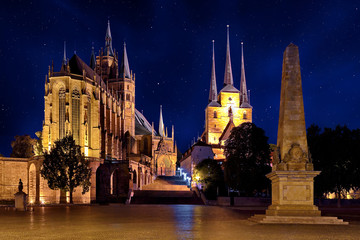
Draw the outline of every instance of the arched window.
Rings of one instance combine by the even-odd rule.
[[[91,114],[91,95],[92,94],[88,93],[88,98],[87,113],[88,121],[87,119],[88,129],[88,147],[92,146],[91,145],[91,123],[92,119]]]
[[[135,170],[133,170],[133,183],[136,184],[137,182],[137,175]]]
[[[75,89],[72,93],[72,133],[76,144],[79,144],[80,122],[80,96],[79,91]]]
[[[126,100],[129,101],[130,101],[130,94],[126,94]]]
[[[228,112],[228,117],[232,117],[233,115],[232,109],[230,105]]]
[[[247,119],[247,114],[245,110],[243,113],[243,119]]]
[[[217,113],[218,112],[214,111],[214,118],[217,118]]]
[[[144,140],[144,153],[147,154],[148,154],[148,140],[146,137]]]
[[[62,139],[64,136],[65,138],[65,90],[64,88],[60,88],[59,91],[59,139]]]

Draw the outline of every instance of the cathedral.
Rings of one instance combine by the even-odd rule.
[[[217,90],[215,67],[214,40],[213,43],[212,66],[209,96],[209,101],[205,111],[205,129],[200,139],[207,144],[211,145],[214,154],[214,159],[221,161],[225,161],[224,150],[225,140],[230,136],[231,130],[233,127],[238,126],[245,122],[252,122],[252,107],[250,104],[249,92],[247,90],[245,74],[244,60],[243,43],[241,43],[242,52],[241,59],[241,69],[240,90],[236,89],[234,85],[231,62],[230,53],[229,26],[227,26],[227,37],[226,58],[224,79],[223,86],[218,94]]]
[[[167,129],[164,125],[161,105],[158,132],[154,127],[135,106],[135,75],[130,69],[125,42],[121,56],[114,50],[110,26],[108,21],[105,38],[105,47],[101,48],[97,57],[92,47],[91,57],[88,64],[75,54],[70,59],[66,58],[66,49],[64,43],[64,55],[59,72],[54,71],[54,66],[49,67],[48,74],[45,79],[45,92],[44,96],[45,104],[42,137],[43,151],[51,151],[55,141],[71,134],[85,156],[89,160],[92,171],[90,191],[82,196],[80,190],[74,192],[74,203],[80,203],[118,201],[122,199],[128,199],[132,191],[139,189],[152,182],[156,176],[161,175],[173,176],[176,172],[177,150],[174,138],[174,125],[170,136]],[[20,162],[15,159],[0,160],[0,174],[3,180],[1,186],[0,193],[2,199],[12,198],[16,188],[16,183],[21,177],[24,184],[24,189],[29,195],[29,203],[67,202],[69,193],[49,189],[45,180],[41,177],[40,172],[42,157],[38,156],[28,159],[24,159]],[[6,177],[6,169],[9,164],[17,165],[19,173],[13,173]]]

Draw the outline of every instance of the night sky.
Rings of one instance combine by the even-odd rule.
[[[226,25],[230,24],[230,48],[235,87],[239,89],[240,79],[241,40],[244,42],[245,63],[247,86],[251,91],[251,104],[253,108],[253,122],[264,129],[271,143],[276,143],[279,109],[282,62],[283,52],[290,41],[299,46],[306,122],[307,126],[314,123],[322,127],[333,127],[339,124],[354,128],[360,128],[360,1],[354,1],[225,1],[93,1],[72,1],[68,0],[34,1],[2,1],[0,12],[0,152],[7,157],[11,152],[10,144],[15,135],[28,134],[35,138],[35,132],[41,130],[44,113],[44,80],[53,59],[55,71],[59,71],[63,53],[63,42],[67,41],[67,53],[68,59],[76,52],[85,62],[89,62],[93,42],[96,52],[105,45],[106,20],[110,19],[114,47],[121,53],[123,42],[126,41],[130,67],[136,75],[136,108],[144,113],[149,122],[154,122],[158,129],[159,106],[163,105],[164,122],[171,133],[171,125],[175,124],[175,138],[182,153],[190,146],[192,139],[202,133],[204,126],[204,111],[208,102],[211,68],[212,40],[215,40],[216,75],[218,91],[223,87],[226,41]]]

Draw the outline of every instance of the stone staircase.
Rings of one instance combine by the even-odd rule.
[[[131,204],[194,204],[199,205],[203,204],[202,200],[197,196],[195,192],[191,191],[187,186],[185,181],[183,181],[180,177],[176,176],[159,176],[153,183],[145,186],[143,186],[142,190],[138,190],[134,191],[134,195],[131,199]]]
[[[255,215],[247,219],[250,221],[259,223],[264,224],[308,224],[315,225],[313,224],[330,225],[348,225],[349,223],[337,218],[338,217],[316,216],[275,216],[259,215]]]

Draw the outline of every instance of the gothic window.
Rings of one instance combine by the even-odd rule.
[[[129,101],[130,101],[130,94],[126,94],[126,100]]]
[[[144,140],[144,153],[147,154],[148,154],[148,140],[146,137]]]
[[[92,95],[88,94],[88,103],[87,110],[88,122],[87,120],[88,128],[88,145],[90,148],[91,144],[91,119],[92,121],[91,112],[91,96]]]
[[[61,140],[64,136],[65,138],[65,90],[64,88],[60,88],[59,93],[59,137]]]
[[[217,113],[218,112],[214,111],[214,118],[217,118]]]
[[[127,90],[129,90],[129,85],[127,85]]]
[[[73,90],[72,95],[72,131],[74,139],[77,145],[78,143],[79,145],[80,121],[80,95],[78,90]]]
[[[232,117],[233,116],[232,109],[230,106],[228,112],[228,117]]]
[[[137,182],[137,175],[135,170],[133,170],[133,183],[136,184]]]
[[[243,113],[243,119],[247,119],[247,114],[245,110]]]

